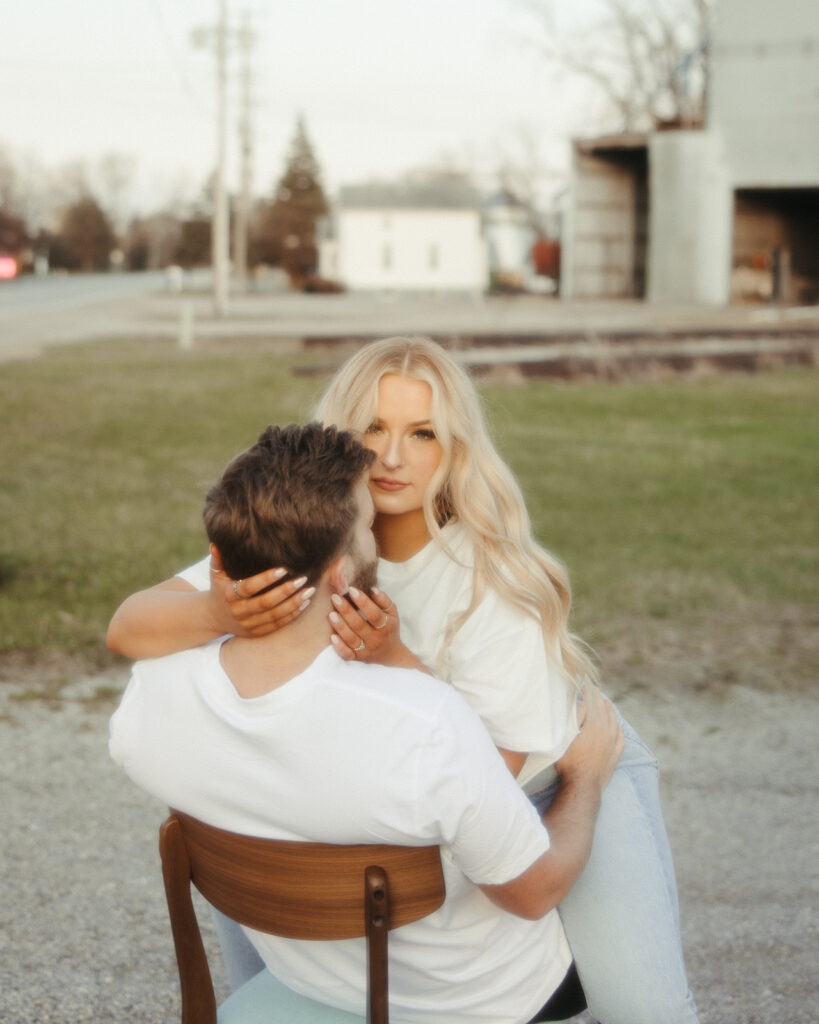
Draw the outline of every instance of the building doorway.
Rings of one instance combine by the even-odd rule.
[[[737,189],[734,195],[734,220],[731,289],[731,301],[736,302],[777,302],[800,305],[819,304],[819,188],[761,188],[757,189]]]

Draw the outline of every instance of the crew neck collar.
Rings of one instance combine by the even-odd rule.
[[[392,579],[416,574],[428,564],[442,548],[438,540],[434,538],[430,538],[426,545],[408,559],[401,561],[391,561],[384,558],[379,558],[379,574]],[[449,546],[455,546],[462,533],[462,529],[456,521],[443,526],[441,533],[443,541]]]

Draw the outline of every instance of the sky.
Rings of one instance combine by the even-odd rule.
[[[450,157],[487,176],[503,153],[520,154],[522,136],[535,140],[546,186],[556,188],[568,160],[568,138],[587,133],[590,100],[546,66],[537,48],[535,24],[520,0],[250,0],[228,0],[229,22],[236,28],[247,10],[256,38],[253,54],[254,193],[269,194],[280,174],[297,116],[303,114],[329,191],[374,177],[386,178]],[[215,164],[216,79],[213,52],[193,46],[193,29],[216,25],[219,0],[0,0],[0,147],[18,160],[29,157],[52,169],[78,159],[91,162],[111,152],[134,157],[133,204],[145,212],[177,197],[198,195]],[[237,123],[240,61],[235,49],[230,58],[228,150],[228,183],[238,185]],[[594,0],[575,0],[567,6],[576,16],[594,5]]]

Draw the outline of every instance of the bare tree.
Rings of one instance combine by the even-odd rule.
[[[52,175],[41,163],[38,157],[31,154],[16,155],[0,148],[0,209],[21,219],[27,226],[30,232],[35,232],[46,225],[55,212],[53,193]]]
[[[501,191],[514,198],[525,212],[529,225],[536,234],[549,233],[548,212],[555,189],[565,178],[564,172],[553,164],[544,151],[544,139],[542,133],[530,124],[520,123],[508,137],[496,143],[494,154],[494,178]]]
[[[71,204],[64,214],[60,233],[57,238],[60,259],[56,262],[52,251],[52,265],[58,262],[67,269],[86,272],[108,270],[110,262],[110,255],[116,244],[116,237],[108,217],[96,201],[89,195]]]
[[[99,158],[92,173],[96,184],[96,192],[101,198],[101,204],[107,213],[116,231],[123,233],[128,216],[128,194],[133,185],[137,167],[137,161],[134,155],[110,151]]]
[[[548,61],[572,75],[592,83],[606,103],[616,129],[626,131],[643,130],[666,125],[697,127],[704,122],[707,87],[707,61],[709,18],[712,0],[598,0],[598,12],[581,28],[568,33],[559,28],[560,4],[570,0],[522,0],[523,7],[535,17],[539,25],[538,43]]]
[[[0,210],[11,212],[16,208],[17,190],[17,176],[15,167],[10,156],[0,147]]]

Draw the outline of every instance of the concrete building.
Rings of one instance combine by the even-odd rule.
[[[484,292],[488,277],[486,245],[482,232],[480,203],[477,194],[460,182],[427,184],[384,185],[372,184],[341,188],[328,236],[320,245],[320,273],[352,290],[449,291]]]
[[[705,129],[661,131],[574,141],[572,184],[564,221],[562,294],[567,297],[644,297],[650,300],[720,304],[747,299],[772,299],[800,303],[819,302],[819,9],[815,0],[715,0],[707,119]]]

